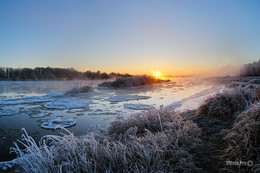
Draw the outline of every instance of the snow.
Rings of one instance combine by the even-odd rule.
[[[203,91],[196,93],[186,98],[182,99],[182,101],[188,101],[186,100],[196,99],[200,97],[207,96],[214,94],[216,94],[218,92],[223,91],[221,90],[225,89],[225,87],[221,85],[216,85],[218,86],[214,86],[208,89],[203,90]]]
[[[144,96],[134,95],[119,95],[117,96],[113,96],[106,99],[105,99],[106,101],[115,102],[116,102],[128,101],[133,100],[148,99],[152,97],[148,96]]]
[[[147,110],[153,108],[153,105],[150,105],[138,103],[136,104],[124,104],[124,108],[136,110]]]
[[[7,168],[11,168],[16,164],[18,164],[18,159],[14,159],[10,161],[0,162],[0,168],[5,171],[9,169]]]
[[[89,101],[87,100],[81,100],[73,98],[74,99],[68,99],[58,100],[51,102],[46,103],[45,102],[44,107],[52,109],[72,109],[83,108],[89,104]]]
[[[19,110],[12,108],[0,108],[0,116],[5,116],[18,114],[19,112]]]
[[[63,120],[59,118],[56,118],[58,119],[50,120],[48,121],[43,123],[41,126],[42,128],[49,129],[55,129],[63,127],[67,128],[72,126],[76,125],[76,121],[72,119]]]

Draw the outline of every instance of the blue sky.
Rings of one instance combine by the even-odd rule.
[[[260,59],[260,1],[254,0],[203,0],[168,0],[157,1],[151,0],[116,0],[93,1],[51,0],[38,1],[30,0],[1,0],[0,5],[0,66],[9,67],[56,67],[73,68],[83,71],[90,70],[95,71],[99,70],[109,72],[114,72],[142,74],[157,70],[165,74],[192,74],[230,72],[242,64]]]

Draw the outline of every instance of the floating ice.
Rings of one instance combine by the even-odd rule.
[[[52,92],[46,95],[40,96],[32,96],[20,98],[16,98],[2,99],[0,101],[0,105],[9,105],[24,104],[35,103],[39,103],[53,101],[54,99],[54,97],[58,97],[63,95],[63,94]]]
[[[5,116],[18,114],[19,112],[19,110],[11,108],[0,108],[0,116]]]
[[[83,108],[89,104],[89,101],[87,100],[71,99],[64,99],[62,100],[58,100],[51,102],[46,103],[45,102],[44,107],[54,109],[72,109]]]
[[[52,101],[52,98],[40,96],[32,96],[30,97],[18,98],[4,99],[0,100],[0,106],[1,104],[4,105],[12,105],[21,104],[36,103],[43,102]]]
[[[53,120],[49,120],[49,121],[43,123],[41,126],[42,128],[49,129],[57,129],[63,127],[67,128],[72,126],[76,125],[76,121],[72,119],[63,120],[59,118]]]
[[[46,116],[50,113],[46,112],[44,113],[40,113],[35,115],[31,115],[32,118],[41,118]]]
[[[164,107],[164,109],[173,110],[177,107],[183,106],[182,105],[181,101],[177,101],[175,102],[174,102],[171,104]]]
[[[147,110],[151,108],[153,108],[153,106],[151,105],[144,104],[138,103],[136,104],[124,104],[124,108],[138,110]]]
[[[106,101],[115,102],[116,102],[128,101],[133,100],[148,99],[152,97],[148,96],[144,96],[134,95],[120,95],[118,96],[113,96],[106,99],[105,99]]]
[[[17,91],[17,93],[23,94],[28,93],[30,92],[28,91]]]
[[[14,159],[10,161],[0,162],[0,168],[5,171],[9,170],[8,169],[8,168],[12,168],[15,164],[18,164],[18,159]]]

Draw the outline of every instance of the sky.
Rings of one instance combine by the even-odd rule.
[[[260,0],[254,0],[135,0],[73,0],[45,0],[41,1],[29,0],[0,0],[0,66],[4,67],[23,68],[47,67],[74,68],[80,71],[90,71],[115,72],[137,74],[149,74],[153,71],[158,71],[164,74],[173,75],[211,74],[216,75],[233,74],[242,64],[260,60]]]

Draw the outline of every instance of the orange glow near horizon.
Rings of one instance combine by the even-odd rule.
[[[152,75],[157,78],[157,79],[161,77],[161,74],[158,72],[156,72]]]

